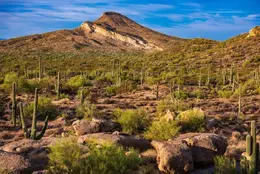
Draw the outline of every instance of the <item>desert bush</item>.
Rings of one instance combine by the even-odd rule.
[[[85,153],[86,153],[77,143],[77,142],[76,138],[69,137],[69,138],[60,139],[50,146],[51,151],[48,157],[49,157],[49,162],[48,173],[53,173],[51,174],[60,173],[75,174],[80,172],[82,169],[82,160],[84,160],[83,155]]]
[[[187,99],[188,98],[188,94],[185,92],[181,90],[179,91],[175,91],[174,94],[175,98],[180,99]]]
[[[185,104],[184,102],[177,99],[173,99],[173,100],[172,102],[169,96],[164,99],[159,101],[156,108],[158,116],[165,115],[168,110],[172,112],[177,113],[180,111],[188,110],[189,106],[186,102]]]
[[[167,121],[166,119],[162,118],[160,120],[152,122],[152,123],[145,132],[144,135],[145,138],[153,140],[166,140],[171,139],[176,136],[178,135],[180,128],[177,124],[176,121],[172,120],[173,121]]]
[[[198,89],[193,91],[192,90],[191,96],[194,97],[198,98],[199,99],[205,99],[207,97],[205,93],[204,91],[203,93],[203,90]]]
[[[78,76],[71,77],[67,82],[65,86],[67,86],[67,87],[72,89],[75,90],[81,87],[88,86],[89,86],[92,84],[82,76],[80,75],[76,75]]]
[[[12,88],[12,83],[16,81],[17,87],[18,92],[28,92],[33,90],[33,89],[27,81],[27,80],[22,77],[19,78],[17,74],[13,72],[9,72],[11,73],[6,74],[4,80],[4,84],[3,82],[2,87],[5,91],[10,92]]]
[[[89,119],[90,119],[97,116],[97,110],[95,104],[91,104],[89,101],[85,101],[83,105],[79,105],[76,109],[76,116],[80,118]]]
[[[116,95],[117,93],[117,91],[118,87],[114,85],[106,87],[106,91],[107,95],[112,96]]]
[[[235,159],[231,159],[227,157],[223,156],[218,156],[214,157],[215,174],[237,174],[236,166],[236,162]]]
[[[181,125],[183,131],[200,132],[204,131],[205,127],[205,122],[204,118],[205,118],[204,112],[200,109],[196,108],[191,109],[193,110],[189,110],[181,112],[176,118]]]
[[[86,173],[91,174],[115,174],[123,174],[131,171],[137,169],[142,162],[141,158],[139,158],[137,152],[131,149],[126,156],[126,151],[120,146],[118,146],[109,142],[105,142],[101,145],[97,145],[93,140],[93,142],[89,142],[84,146],[80,146],[75,138],[65,138],[58,141],[53,145],[51,147],[51,151],[49,155],[49,162],[48,173],[59,173],[78,174],[82,174]]]
[[[38,100],[38,113],[37,118],[43,120],[47,117],[45,116],[49,116],[50,119],[55,119],[58,114],[58,109],[57,111],[56,106],[52,105],[51,100],[51,99],[46,97],[40,96]],[[25,116],[30,117],[32,116],[34,106],[34,102],[32,102],[24,109],[25,115]]]
[[[219,97],[224,98],[230,98],[233,92],[230,90],[218,90],[217,92]]]
[[[137,134],[144,130],[148,125],[148,119],[147,114],[143,109],[133,110],[129,109],[127,110],[115,109],[113,115],[115,119],[122,127],[123,131],[128,133],[131,134]]]

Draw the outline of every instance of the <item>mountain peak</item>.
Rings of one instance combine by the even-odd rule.
[[[260,26],[256,26],[250,30],[248,36],[246,37],[251,37],[260,36]]]

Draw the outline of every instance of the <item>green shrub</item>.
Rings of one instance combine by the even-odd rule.
[[[18,92],[29,92],[33,90],[33,89],[27,81],[27,80],[22,77],[19,78],[17,74],[13,72],[6,74],[4,81],[4,84],[3,82],[2,87],[5,91],[10,92],[12,88],[12,83],[16,81],[17,87]]]
[[[176,121],[167,121],[166,119],[162,118],[160,120],[152,122],[152,125],[145,131],[144,136],[145,138],[153,140],[166,140],[171,139],[176,136],[178,135],[180,128],[177,124]]]
[[[86,80],[83,76],[79,75],[77,76],[72,77],[67,81],[66,86],[73,89],[78,89],[78,88],[86,86],[90,86],[92,84]]]
[[[173,101],[171,101],[170,97],[166,97],[165,99],[159,101],[156,108],[157,112],[158,115],[161,116],[166,114],[167,110],[172,111],[170,112],[178,113],[179,111],[183,111],[188,109],[189,107],[190,106],[186,103],[184,103],[184,102],[177,99],[173,99]]]
[[[48,173],[54,173],[52,174],[61,173],[74,174],[79,173],[82,169],[82,160],[84,160],[83,155],[85,153],[86,153],[77,143],[77,142],[76,138],[73,138],[69,137],[71,138],[60,139],[50,146],[51,151],[48,157],[49,157],[49,162]]]
[[[84,104],[83,105],[79,105],[76,109],[76,113],[77,117],[86,119],[90,119],[97,116],[97,110],[95,104],[91,104],[90,102],[84,102]]]
[[[200,132],[204,131],[205,127],[205,122],[204,118],[205,118],[204,112],[200,109],[196,108],[191,109],[193,110],[189,110],[181,112],[176,118],[181,125],[182,126],[182,130],[187,131],[195,132],[199,131]]]
[[[214,157],[215,174],[237,174],[236,166],[236,162],[235,159],[231,159],[227,157],[223,156],[218,156]]]
[[[52,105],[51,100],[50,98],[44,97],[39,97],[38,102],[38,115],[37,115],[39,119],[43,120],[47,117],[45,116],[49,116],[50,119],[55,119],[58,114],[58,111],[56,110],[56,106]],[[34,104],[34,102],[32,102],[25,108],[24,113],[25,111],[25,116],[31,117],[33,112]]]
[[[218,90],[217,92],[219,97],[224,98],[230,98],[233,92],[230,90]]]
[[[113,115],[116,120],[122,127],[123,131],[128,133],[131,134],[137,134],[144,130],[148,125],[148,119],[147,114],[143,109],[133,110],[129,109],[127,110],[115,109]]]
[[[60,99],[69,98],[69,95],[64,93],[61,93],[60,95]]]
[[[114,85],[106,87],[106,91],[107,95],[112,96],[116,95],[117,93],[117,89],[118,87]]]
[[[175,91],[174,94],[175,98],[180,99],[187,99],[188,98],[188,94],[185,92],[181,90],[179,91]]]
[[[106,142],[101,145],[97,145],[93,140],[93,142],[89,142],[84,146],[80,146],[75,138],[66,138],[56,142],[55,144],[51,146],[51,151],[49,155],[49,162],[48,173],[52,173],[54,174],[58,173],[79,174],[87,173],[88,174],[124,174],[133,170],[137,169],[142,162],[141,158],[139,158],[137,152],[131,149],[126,156],[126,151],[120,146],[117,146],[109,142]]]
[[[91,174],[124,174],[133,170],[137,169],[142,162],[142,159],[138,157],[138,153],[135,151],[131,149],[128,153],[128,155],[126,155],[126,151],[121,146],[117,146],[114,144],[108,142],[103,144],[101,147],[97,148],[95,144],[90,146],[90,153],[86,160],[84,163],[86,168],[85,172]]]
[[[207,96],[206,95],[202,90],[198,89],[193,91],[192,91],[191,95],[194,97],[198,98],[199,99],[205,99]]]

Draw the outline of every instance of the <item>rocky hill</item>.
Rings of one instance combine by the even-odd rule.
[[[33,51],[34,50],[57,51],[66,51],[79,52],[91,50],[98,50],[113,51],[138,49],[139,50],[163,50],[167,45],[170,41],[174,43],[183,41],[185,39],[182,39],[165,35],[142,26],[133,21],[125,16],[118,13],[112,12],[105,12],[100,18],[93,22],[88,21],[84,22],[78,27],[72,30],[62,30],[40,34],[33,35],[11,39],[4,41],[0,41],[0,50],[5,49],[17,49]]]

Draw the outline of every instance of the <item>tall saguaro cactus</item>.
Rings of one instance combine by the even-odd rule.
[[[239,93],[238,106],[238,115],[242,114],[241,113],[241,104],[242,90],[242,86],[240,83],[239,88]]]
[[[58,72],[57,77],[57,81],[56,88],[57,98],[60,99],[60,90],[61,86],[60,81],[60,72]]]
[[[42,76],[42,69],[41,56],[39,59],[39,82],[41,80]]]
[[[36,87],[35,91],[34,106],[33,114],[33,118],[31,128],[31,132],[29,132],[25,124],[24,118],[24,114],[23,110],[22,103],[19,104],[20,113],[20,117],[23,131],[26,138],[35,139],[33,140],[38,140],[42,138],[47,128],[48,124],[49,116],[46,117],[45,121],[44,126],[41,131],[37,136],[36,131],[37,133],[36,128],[37,117],[38,103],[38,90]]]
[[[17,106],[16,97],[16,84],[17,83],[13,82],[12,87],[12,122],[15,128],[16,124],[16,114],[17,116],[16,111]]]
[[[256,125],[255,121],[251,121],[251,131],[250,135],[247,135],[246,140],[246,158],[249,162],[249,168],[250,174],[256,174],[258,173],[259,157],[259,143],[257,143],[256,138]]]

